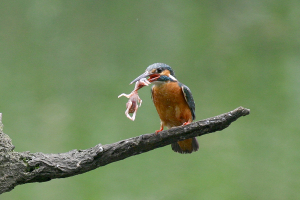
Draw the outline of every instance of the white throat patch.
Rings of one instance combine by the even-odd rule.
[[[173,76],[170,74],[169,76],[173,81],[177,81],[177,79]]]

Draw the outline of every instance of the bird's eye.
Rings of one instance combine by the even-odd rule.
[[[156,72],[157,70],[157,73],[161,73],[162,72],[162,68],[157,68]]]

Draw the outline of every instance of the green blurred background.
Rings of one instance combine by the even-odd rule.
[[[214,116],[242,106],[251,109],[251,114],[238,120],[225,130],[198,138],[201,150],[190,155],[175,154],[169,146],[123,160],[78,176],[41,183],[34,183],[18,186],[10,192],[1,195],[0,200],[23,199],[40,199],[44,200],[63,199],[83,200],[96,199],[250,199],[300,199],[300,134],[299,118],[300,87],[300,4],[299,0],[249,1],[106,1],[19,0],[0,2],[0,110],[3,114],[4,132],[12,138],[17,151],[53,153],[66,152],[73,149],[87,149],[99,143],[106,144],[146,133],[152,133],[160,127],[159,119],[150,97],[150,87],[142,89],[139,93],[144,103],[138,111],[136,121],[132,122],[124,116],[126,98],[116,98],[121,92],[129,93],[134,87],[128,83],[142,73],[148,65],[158,62],[166,63],[174,69],[177,78],[192,90],[196,104],[197,120]]]

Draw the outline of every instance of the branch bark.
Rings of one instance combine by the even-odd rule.
[[[58,178],[64,178],[84,173],[102,166],[139,154],[150,151],[154,149],[168,145],[177,141],[203,135],[225,129],[233,122],[242,116],[248,115],[251,110],[241,107],[232,111],[208,119],[197,121],[187,125],[172,128],[161,132],[157,135],[154,133],[146,134],[116,142],[117,143],[103,145],[99,144],[94,147],[84,150],[73,150],[65,153],[53,154],[22,152],[13,152],[14,147],[9,136],[3,133],[2,115],[0,112],[0,194],[12,190],[15,186],[28,183],[37,182],[43,182]]]

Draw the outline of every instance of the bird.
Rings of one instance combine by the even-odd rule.
[[[164,129],[164,126],[168,127],[169,129],[176,126],[186,125],[192,122],[195,118],[195,103],[190,89],[185,85],[181,83],[176,79],[175,74],[173,70],[169,65],[162,63],[154,63],[146,68],[145,72],[132,81],[130,84],[134,83],[138,81],[143,78],[150,77],[147,79],[150,83],[154,83],[151,89],[151,96],[156,109],[161,121],[160,125],[160,129],[155,132],[157,134]],[[183,154],[189,154],[193,152],[198,151],[199,145],[196,138],[187,139],[171,144],[172,151]]]

